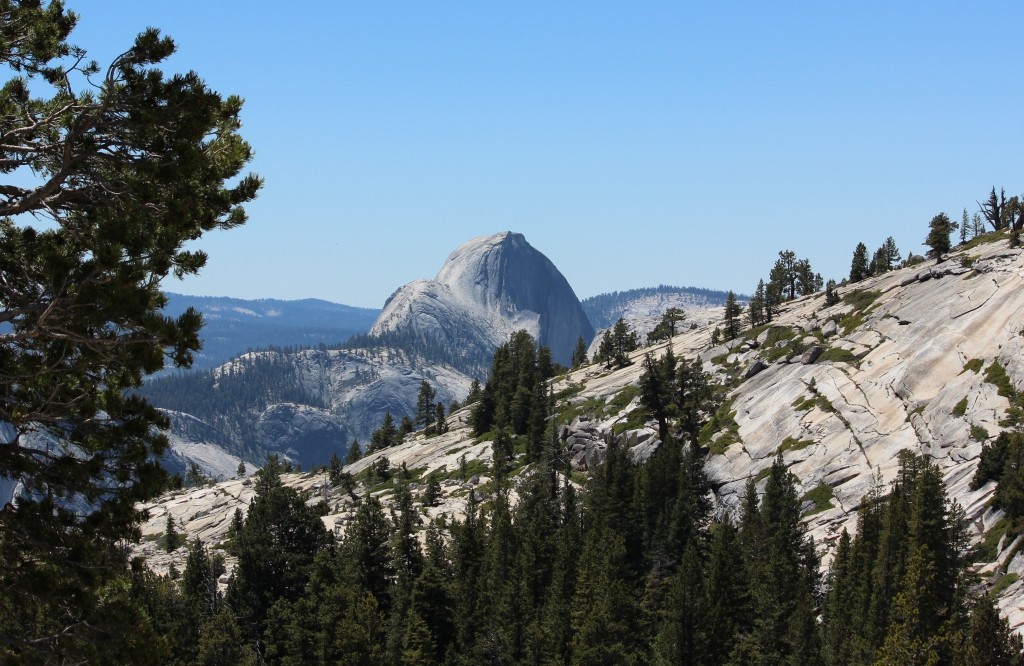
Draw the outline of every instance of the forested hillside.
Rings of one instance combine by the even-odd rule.
[[[667,285],[660,285],[656,287],[641,288],[596,295],[583,299],[581,303],[586,314],[596,330],[610,328],[619,318],[632,318],[657,316],[670,307],[689,309],[698,309],[724,306],[728,292],[694,287],[679,287]]]
[[[1019,392],[1024,382],[1017,356],[1024,306],[1017,285],[1022,254],[1004,231],[964,245],[949,261],[882,270],[822,291],[776,290],[764,310],[734,306],[716,325],[688,328],[555,378],[545,396],[550,360],[522,335],[500,348],[475,403],[399,443],[306,475],[283,475],[279,493],[297,492],[337,542],[309,541],[298,549],[319,551],[293,586],[253,602],[246,577],[264,576],[257,563],[289,555],[261,549],[268,537],[237,541],[261,500],[258,486],[196,489],[153,507],[143,533],[160,540],[169,521],[193,535],[199,522],[186,513],[215,502],[217,519],[202,517],[204,542],[223,545],[231,572],[222,602],[237,625],[237,650],[262,651],[273,664],[299,652],[305,660],[329,661],[346,652],[367,663],[488,663],[505,654],[512,663],[1020,664],[1020,643],[1001,611],[1019,628],[1021,540],[1018,467],[1007,463],[1018,454]],[[159,573],[186,554],[149,546],[141,550]],[[351,643],[353,626],[375,627]],[[777,286],[789,275],[776,269]]]

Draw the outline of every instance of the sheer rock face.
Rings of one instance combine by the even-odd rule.
[[[550,347],[555,361],[568,365],[579,336],[588,342],[594,337],[594,331],[571,287],[551,261],[527,243],[522,233],[503,232],[473,239],[453,251],[434,280],[418,280],[401,287],[388,301],[371,330],[371,334],[408,333],[451,349],[472,348],[488,356],[515,331],[525,329],[542,344]]]

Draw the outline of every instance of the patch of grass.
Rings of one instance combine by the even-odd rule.
[[[925,409],[926,405],[925,404],[921,404],[916,407],[910,412],[910,416],[918,415],[922,414]]]
[[[770,329],[765,343],[762,348],[761,357],[766,363],[771,363],[779,359],[803,352],[805,347],[802,341],[796,339],[797,332],[792,327],[776,326]]]
[[[987,441],[990,437],[990,433],[983,427],[978,425],[972,424],[970,428],[970,437],[977,441]]]
[[[627,420],[614,424],[612,430],[613,434],[618,435],[623,433],[628,430],[642,428],[646,420],[644,410],[636,409],[628,415]]]
[[[970,371],[975,373],[979,373],[984,363],[982,359],[972,358],[965,363],[963,371]]]
[[[783,453],[787,451],[797,451],[806,448],[815,444],[815,441],[798,439],[791,437],[786,437],[777,449],[777,453]]]
[[[968,399],[966,395],[952,408],[952,414],[955,416],[961,417],[965,415],[968,403]]]
[[[748,330],[742,334],[741,339],[749,341],[754,341],[763,331],[768,329],[771,324],[763,324],[756,327],[752,328]]]
[[[632,402],[640,392],[640,386],[632,384],[625,387],[614,396],[608,403],[608,408],[605,415],[610,416],[622,410]]]
[[[842,301],[852,306],[854,311],[865,311],[881,296],[881,292],[872,290],[854,290],[842,295]]]
[[[845,315],[839,320],[838,324],[844,335],[848,335],[858,328],[864,323],[865,319],[863,314],[859,312],[852,312]]]
[[[837,347],[830,347],[821,354],[815,362],[818,363],[826,362],[837,363],[845,363],[851,365],[857,365],[858,359],[854,353],[849,350]]]
[[[569,382],[566,387],[555,393],[553,397],[556,403],[568,400],[580,394],[586,386],[581,382],[577,383]]]
[[[832,499],[834,498],[832,487],[822,482],[802,496],[801,502],[811,501],[811,506],[805,511],[804,516],[810,516],[824,511],[833,507]]]
[[[968,250],[982,244],[994,242],[999,240],[1006,236],[1006,230],[1001,230],[999,231],[994,231],[982,234],[973,238],[973,239],[957,248],[961,250]]]
[[[1006,573],[999,578],[992,587],[991,592],[994,596],[998,596],[1003,591],[1018,580],[1019,578],[1018,574],[1014,573]]]
[[[841,318],[838,323],[844,335],[850,334],[864,323],[866,315],[882,292],[871,290],[854,290],[843,295],[842,300],[846,304],[851,305],[853,309]]]
[[[1017,397],[1017,393],[1010,378],[1006,372],[1005,368],[997,361],[993,361],[991,365],[986,369],[985,376],[986,381],[993,384],[997,387],[999,395],[1007,398],[1012,402]]]
[[[771,471],[771,466],[768,466],[760,471],[754,478],[754,482],[757,483],[765,479],[770,475]]]
[[[786,340],[793,340],[796,336],[796,332],[793,328],[786,326],[773,326],[769,331],[764,347],[770,347],[775,345],[779,342]]]

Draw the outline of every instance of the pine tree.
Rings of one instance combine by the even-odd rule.
[[[478,379],[474,378],[471,384],[470,390],[465,400],[465,404],[469,405],[476,402],[480,399],[482,391],[480,383]]]
[[[1019,635],[1012,632],[1006,619],[1001,617],[993,597],[989,595],[983,595],[977,601],[971,613],[970,627],[957,660],[958,666],[1024,666],[1024,645]]]
[[[942,255],[947,253],[951,250],[950,234],[957,229],[957,224],[951,221],[945,213],[940,213],[933,217],[929,225],[929,232],[924,242],[930,249],[926,253],[928,257],[936,259],[938,263],[942,261]]]
[[[380,427],[371,434],[371,441],[366,453],[370,453],[393,447],[399,443],[399,432],[395,425],[393,416],[391,412],[387,411],[384,416]]]
[[[685,311],[677,307],[670,307],[663,313],[662,318],[652,331],[648,333],[647,340],[648,344],[672,338],[679,332],[679,324],[686,319]]]
[[[831,306],[839,303],[840,299],[836,292],[836,284],[835,280],[831,279],[826,283],[825,292],[825,302],[826,306]]]
[[[801,259],[795,263],[794,269],[796,274],[797,290],[800,295],[809,295],[814,293],[820,289],[818,282],[820,277],[813,272],[811,265],[808,259]]]
[[[704,583],[704,573],[696,544],[690,541],[685,548],[681,562],[670,589],[654,646],[654,664],[702,664],[710,662],[710,647],[708,640],[707,596]]]
[[[854,251],[851,266],[849,277],[850,282],[859,282],[870,275],[867,253],[867,247],[862,243],[858,243]]]
[[[813,631],[806,628],[813,622],[814,592],[817,586],[817,560],[812,543],[805,534],[793,475],[787,470],[780,454],[775,460],[765,483],[764,497],[759,503],[752,495],[756,494],[752,483],[748,485],[740,532],[745,574],[751,601],[753,623],[737,647],[745,659],[755,659],[761,663],[780,663],[791,660],[801,663],[815,663],[820,661]]]
[[[769,274],[770,284],[774,286],[781,299],[788,300],[794,299],[797,294],[797,287],[799,276],[797,268],[797,261],[795,253],[790,250],[779,251],[779,257]]]
[[[640,404],[652,414],[659,424],[659,438],[664,442],[668,437],[668,419],[672,415],[676,390],[676,359],[670,347],[665,354],[657,360],[649,353],[645,354],[643,364],[644,370],[639,380],[640,396]]]
[[[0,187],[0,310],[3,314],[1,394],[0,475],[8,486],[27,489],[0,511],[0,616],[5,617],[0,662],[42,663],[119,661],[115,653],[143,635],[142,626],[118,647],[106,638],[123,630],[109,625],[122,617],[115,611],[127,565],[123,543],[132,538],[143,504],[162,490],[168,478],[158,462],[167,445],[168,418],[138,394],[144,378],[168,366],[187,368],[200,344],[201,316],[192,308],[173,318],[164,312],[166,278],[198,274],[207,257],[192,244],[208,232],[245,223],[244,204],[256,197],[261,180],[241,173],[252,151],[239,134],[242,99],[213,92],[195,72],[165,75],[161,65],[175,50],[173,41],[152,27],[139,34],[104,70],[69,39],[79,17],[59,2],[17,1],[0,3],[0,59],[8,76],[0,90],[4,141],[0,153],[6,178]],[[28,432],[48,443],[45,456],[22,437]]]
[[[165,534],[164,538],[165,550],[169,553],[175,551],[182,543],[182,537],[178,534],[172,514],[168,511],[165,526]]]
[[[417,397],[417,404],[414,424],[417,428],[426,426],[434,421],[434,408],[436,397],[436,392],[426,380],[422,380]]]
[[[737,302],[735,294],[730,290],[727,295],[724,314],[724,333],[726,341],[734,339],[738,336],[740,327],[740,316],[742,312],[742,308]]]
[[[444,404],[441,401],[435,404],[434,417],[434,430],[438,435],[447,432],[446,412]]]
[[[607,664],[627,664],[638,660],[640,648],[637,623],[638,614],[636,604],[626,583],[626,548],[621,537],[606,528],[597,527],[589,533],[581,555],[576,591],[572,604],[572,623],[574,628],[571,665]]]
[[[900,591],[893,602],[892,621],[875,663],[879,666],[934,666],[940,663],[939,638],[926,628],[930,618],[928,614],[937,610],[927,602],[932,598],[931,591],[934,584],[934,568],[926,549],[920,546],[911,553]]]
[[[345,465],[351,465],[353,464],[362,458],[362,452],[360,444],[357,438],[354,438],[349,447],[347,454],[346,453]]]
[[[587,347],[585,341],[581,335],[578,339],[571,358],[572,369],[576,369],[588,363],[587,356]]]
[[[241,633],[238,625],[229,611],[223,610],[214,615],[204,628],[198,647],[198,658],[196,663],[201,666],[239,666],[250,662],[252,656],[251,651],[245,648]]]
[[[639,347],[639,338],[635,331],[631,330],[623,318],[619,318],[611,329],[607,330],[603,336],[599,350],[599,354],[603,362],[621,368],[631,364],[628,355]]]
[[[763,280],[759,280],[759,282],[752,297],[748,307],[748,311],[751,329],[766,322],[765,309],[765,297],[766,299],[765,286]]]
[[[301,596],[306,585],[317,552],[327,547],[331,539],[317,513],[295,490],[281,483],[279,473],[280,464],[271,459],[257,475],[256,496],[250,504],[243,527],[233,539],[233,549],[239,559],[225,599],[240,620],[240,629],[249,640],[261,640],[270,608],[279,598],[293,602]]]

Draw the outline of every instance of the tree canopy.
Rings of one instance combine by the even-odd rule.
[[[0,2],[0,57],[9,77],[0,90],[0,208],[0,487],[5,490],[0,515],[0,582],[6,603],[48,608],[27,622],[0,624],[0,642],[11,649],[56,650],[58,645],[86,639],[97,599],[73,591],[96,589],[119,556],[114,542],[132,536],[137,516],[135,504],[161,488],[165,475],[153,457],[165,450],[164,417],[133,392],[146,376],[169,364],[186,368],[199,344],[200,314],[191,309],[174,319],[163,314],[162,278],[194,274],[205,264],[205,253],[185,246],[209,230],[236,227],[247,219],[242,204],[254,198],[262,182],[256,175],[240,175],[252,152],[239,134],[242,99],[212,92],[195,72],[167,76],[155,66],[174,52],[174,42],[149,28],[104,70],[67,40],[78,18],[59,1],[7,0]],[[37,590],[40,575],[53,582],[65,597],[59,606]],[[12,489],[21,484],[17,502],[10,502]],[[36,591],[23,589],[25,581],[34,581]]]

